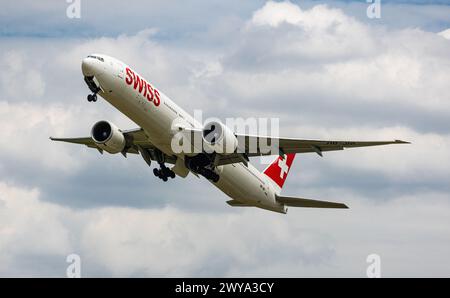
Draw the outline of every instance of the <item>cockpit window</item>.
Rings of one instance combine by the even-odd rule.
[[[93,58],[98,60],[102,62],[104,62],[104,59],[101,57],[93,55],[89,55],[87,57],[89,58]]]

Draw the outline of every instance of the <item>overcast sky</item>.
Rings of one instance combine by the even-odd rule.
[[[66,276],[66,255],[80,254],[82,276],[219,277],[259,276],[269,277],[334,276],[365,277],[367,268],[366,257],[373,252],[381,256],[382,276],[450,276],[450,91],[450,1],[382,1],[381,19],[368,19],[366,1],[302,1],[280,2],[250,1],[81,1],[81,19],[71,19],[66,16],[67,1],[36,1],[2,2],[0,12],[0,219],[0,276]],[[350,210],[313,210],[292,208],[284,215],[253,208],[232,208],[225,204],[227,197],[204,180],[193,177],[175,179],[165,183],[155,177],[140,156],[100,155],[97,151],[80,146],[49,142],[48,136],[88,136],[93,122],[109,119],[123,129],[134,128],[134,124],[103,100],[87,103],[88,90],[81,75],[81,59],[92,52],[108,54],[128,63],[186,110],[202,109],[205,116],[230,117],[280,117],[280,135],[290,137],[354,140],[404,139],[413,144],[349,150],[324,154],[323,159],[314,154],[298,155],[283,190],[283,194],[343,202],[350,206]]]

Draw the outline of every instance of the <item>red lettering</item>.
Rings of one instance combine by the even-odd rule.
[[[143,90],[144,88],[144,95],[143,93],[144,97],[146,97],[147,93],[147,91],[148,87],[147,89],[148,84],[144,79],[143,81],[143,86],[144,84]]]
[[[139,81],[139,92],[142,93],[143,88],[145,80],[141,78]]]
[[[153,90],[153,89],[149,83],[147,86],[148,91],[147,94],[147,99],[150,101],[152,101],[154,97]]]
[[[125,80],[128,85],[133,85],[134,89],[138,91],[138,92],[142,94],[143,92],[143,96],[147,98],[148,101],[153,101],[153,102],[155,106],[159,106],[161,101],[160,94],[157,89],[153,88],[150,84],[138,75],[131,70],[130,68],[126,67],[126,76]]]
[[[131,85],[133,81],[133,77],[134,75],[133,71],[129,68],[127,66],[126,71],[126,78],[125,80],[128,85]]]
[[[134,89],[137,89],[138,83],[139,85],[141,80],[140,77],[136,74],[134,74]]]
[[[155,94],[155,98],[153,102],[154,102],[155,106],[159,106],[160,104],[160,95],[157,89],[154,89]]]

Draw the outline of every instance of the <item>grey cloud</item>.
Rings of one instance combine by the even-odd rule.
[[[389,202],[371,202],[344,190],[327,190],[346,198],[352,209],[343,211],[292,209],[289,216],[268,213],[255,209],[231,211],[220,214],[202,214],[195,211],[182,211],[175,208],[153,209],[103,208],[84,211],[65,208],[40,201],[39,196],[29,199],[27,193],[16,188],[2,185],[3,193],[14,194],[14,198],[2,195],[1,200],[7,203],[0,212],[8,212],[9,216],[23,219],[10,222],[9,227],[27,235],[28,224],[35,223],[44,212],[44,220],[39,220],[41,228],[57,228],[69,236],[69,244],[41,239],[41,245],[51,247],[54,257],[50,257],[43,251],[18,255],[15,244],[8,233],[2,233],[3,249],[16,253],[11,256],[2,255],[2,263],[13,267],[9,270],[2,271],[2,275],[24,275],[65,276],[65,254],[78,253],[82,259],[82,276],[319,276],[364,276],[367,264],[364,259],[371,253],[379,253],[383,259],[382,276],[447,276],[448,265],[441,257],[449,243],[448,232],[448,214],[449,202],[445,194],[424,192],[397,197]],[[28,217],[21,215],[23,207],[31,204],[35,213]],[[423,265],[418,271],[415,266],[418,259]],[[34,238],[23,237],[32,244]]]
[[[124,33],[130,34],[140,30],[144,27],[158,27],[162,29],[159,35],[160,39],[175,42],[180,39],[188,43],[197,32],[207,31],[212,27],[219,27],[222,21],[227,18],[248,19],[252,13],[263,5],[265,1],[229,1],[225,3],[221,1],[196,1],[188,3],[176,3],[172,1],[152,1],[149,5],[148,1],[137,1],[130,3],[119,1],[82,1],[81,19],[70,19],[66,17],[67,2],[41,1],[37,5],[34,1],[28,0],[18,6],[13,3],[3,3],[0,14],[1,36],[6,37],[16,36],[33,37],[43,37],[48,36],[62,38],[69,36],[75,37],[114,36]],[[392,27],[419,27],[437,32],[450,25],[448,1],[383,1],[383,13],[381,19],[369,20],[366,15],[367,3],[358,1],[294,1],[304,8],[310,8],[321,3],[326,3],[344,10],[361,21],[376,25],[383,24]],[[111,21],[112,17],[122,21],[118,22]]]

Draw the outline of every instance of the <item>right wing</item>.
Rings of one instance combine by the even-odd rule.
[[[235,152],[226,154],[218,154],[214,165],[217,166],[243,162],[246,166],[249,161],[249,157],[265,156],[270,155],[282,155],[290,153],[316,153],[321,156],[323,152],[328,151],[344,150],[346,148],[350,148],[376,146],[394,144],[409,144],[409,142],[399,140],[387,141],[347,141],[325,140],[312,140],[304,139],[284,138],[234,133],[238,143],[238,147]],[[191,148],[198,147],[199,144],[194,145],[194,140],[202,140],[202,130],[197,128],[179,127],[179,131],[182,131],[192,144]]]
[[[308,153],[312,152],[321,155],[325,151],[331,151],[342,150],[346,148],[364,147],[394,144],[409,144],[409,142],[399,140],[389,141],[350,141],[328,140],[314,140],[291,138],[283,138],[262,136],[258,136],[239,134],[235,134],[241,147],[249,157],[253,156],[270,155],[274,154],[271,152],[264,152],[261,146],[263,144],[270,148],[272,144],[276,144],[280,152],[284,154],[291,153]]]
[[[377,141],[351,141],[329,140],[318,140],[291,138],[284,138],[234,133],[238,141],[238,147],[235,152],[226,154],[220,154],[215,165],[223,165],[242,162],[245,164],[249,161],[249,157],[265,156],[270,155],[282,155],[290,153],[316,153],[322,157],[324,151],[334,151],[343,150],[346,148],[350,148],[376,146],[394,144],[410,144],[401,140]],[[202,129],[186,128],[184,127],[179,129],[184,131],[191,140],[202,140]]]
[[[288,206],[296,207],[315,208],[333,208],[348,209],[348,208],[345,204],[341,203],[332,202],[315,200],[300,198],[291,197],[285,196],[278,196],[277,194],[276,199],[277,201]]]
[[[322,157],[324,151],[334,151],[343,150],[346,148],[376,146],[392,144],[409,144],[409,142],[399,140],[389,141],[331,141],[313,140],[286,138],[264,137],[236,134],[239,144],[238,150],[232,154],[220,155],[217,165],[223,165],[242,162],[245,164],[249,161],[248,157],[254,157],[272,155],[278,154],[282,155],[292,153],[316,153]],[[276,146],[272,146],[272,144],[277,144]],[[264,147],[260,145],[264,143]]]

